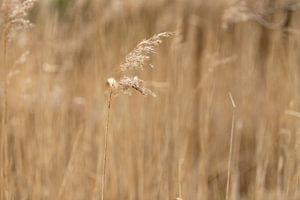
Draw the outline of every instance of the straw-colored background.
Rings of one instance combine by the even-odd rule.
[[[118,68],[127,54],[142,40],[162,31],[177,32],[172,37],[165,39],[150,60],[156,66],[153,70],[147,67],[138,74],[159,97],[146,97],[134,92],[132,96],[118,96],[112,99],[109,135],[108,158],[105,191],[105,200],[131,200],[175,199],[179,197],[185,200],[218,200],[225,199],[229,171],[230,177],[227,197],[234,200],[247,199],[294,200],[299,199],[300,154],[300,48],[299,15],[297,2],[287,9],[288,1],[248,1],[247,7],[267,22],[237,14],[232,21],[224,18],[225,11],[235,6],[234,2],[223,0],[206,1],[196,0],[123,0],[98,1],[94,0],[58,0],[46,1],[40,0],[27,17],[36,26],[24,32],[18,32],[7,46],[7,65],[1,64],[2,83],[4,70],[17,73],[9,78],[7,98],[7,122],[1,138],[1,172],[5,174],[0,181],[1,187],[7,199],[25,200],[58,199],[93,199],[96,180],[102,177],[97,171],[98,158],[102,160],[108,97],[106,79],[117,74]],[[27,56],[23,63],[15,63],[26,52]],[[230,169],[228,163],[230,155],[230,143],[232,147]],[[1,103],[5,96],[1,85]],[[236,108],[232,104],[229,93],[232,95]],[[284,20],[289,22],[275,26]],[[4,60],[2,52],[0,59]]]

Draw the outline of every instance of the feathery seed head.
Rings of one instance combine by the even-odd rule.
[[[154,93],[149,89],[147,89],[144,85],[144,81],[140,79],[136,76],[132,77],[132,78],[125,76],[119,81],[119,83],[122,87],[122,91],[126,93],[130,92],[129,91],[129,89],[133,89],[137,91],[143,95],[150,95],[154,97],[156,97],[156,94]]]
[[[172,33],[167,32],[163,32],[153,36],[150,39],[144,40],[137,45],[126,57],[124,63],[120,65],[121,69],[121,71],[132,70],[141,70],[143,69],[146,62],[150,60],[150,55],[155,52],[155,47],[159,46],[159,44],[161,44],[163,39],[169,37]],[[151,67],[154,65],[150,65]]]
[[[164,32],[153,36],[150,39],[144,40],[137,45],[126,57],[124,63],[120,65],[121,71],[123,73],[127,70],[143,70],[144,64],[150,59],[150,55],[155,52],[155,47],[162,43],[162,39],[168,37],[173,34],[168,32]],[[137,76],[129,77],[123,74],[123,77],[118,81],[113,78],[108,78],[106,82],[110,89],[112,93],[116,95],[120,93],[127,94],[131,94],[130,90],[132,89],[137,91],[143,95],[150,95],[156,98],[156,94],[149,89],[145,87],[144,81]],[[154,67],[152,64],[148,65],[152,68]]]
[[[10,37],[13,31],[14,32],[15,31],[28,29],[32,27],[33,25],[30,21],[26,19],[28,12],[32,9],[34,5],[37,0],[23,0],[25,1],[17,0],[13,0],[9,1],[4,1],[1,6],[1,10],[2,14],[0,17],[5,18],[1,20],[3,21],[6,27],[7,35]]]

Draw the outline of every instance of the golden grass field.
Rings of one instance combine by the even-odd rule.
[[[90,199],[121,200],[273,200],[300,200],[300,1],[277,0],[250,0],[246,2],[225,0],[206,1],[202,0],[40,0],[30,9],[23,9],[28,15],[15,12],[31,0],[0,0],[0,29],[1,33],[0,76],[1,129],[0,152],[0,200],[86,200]],[[131,95],[113,95],[108,109],[110,89],[106,82],[109,77],[120,78],[120,66],[129,52],[143,40],[162,32],[172,32],[171,36],[163,40],[149,60],[155,67],[151,69],[147,66],[142,70],[125,72],[130,75],[138,75],[158,97],[145,96],[133,90]],[[106,167],[105,174],[102,169],[105,161]]]

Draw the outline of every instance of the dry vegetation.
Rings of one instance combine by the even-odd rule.
[[[0,0],[0,29],[1,33],[0,64],[1,135],[0,146],[0,199],[32,200],[49,199],[101,199],[104,158],[107,154],[105,176],[104,199],[119,200],[133,199],[144,200],[152,199],[217,200],[227,199],[300,200],[300,11],[300,1],[268,0],[256,0],[234,2],[229,0],[216,0],[212,1],[190,0],[40,0],[34,4],[34,0]],[[143,96],[137,91],[132,91],[132,96],[124,95],[113,96],[111,100],[109,130],[107,135],[107,105],[111,93],[105,81],[110,77],[121,80],[120,67],[132,68],[129,53],[144,39],[165,31],[175,33],[159,45],[147,64],[153,63],[155,69],[146,67],[142,70],[126,72],[128,77],[141,76],[146,82],[130,82],[126,89],[143,83],[142,88],[155,92],[157,97]],[[107,150],[105,155],[105,136],[107,136]]]

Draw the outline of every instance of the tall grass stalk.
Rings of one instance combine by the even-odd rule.
[[[233,109],[232,114],[232,120],[230,136],[230,144],[229,155],[228,164],[227,175],[226,192],[226,200],[229,200],[229,192],[231,181],[231,169],[232,163],[234,139],[234,131],[235,117],[235,113],[236,105],[233,98],[231,93],[229,91],[229,97],[231,101]]]
[[[104,143],[105,141],[104,152],[103,160],[102,175],[102,181],[101,192],[101,200],[104,200],[105,183],[106,181],[106,166],[107,162],[108,146],[109,127],[110,117],[111,104],[112,96],[112,90],[110,90],[109,95],[107,111],[107,120],[106,125],[105,138]]]
[[[109,129],[110,118],[111,104],[113,92],[111,88],[109,91],[109,95],[107,107],[107,112],[106,125],[104,143],[104,150],[102,164],[101,184],[101,200],[104,200],[105,191],[106,175],[106,170],[108,155],[108,147]],[[100,178],[97,178],[94,193],[94,199],[98,199],[97,197],[99,185],[100,185]],[[100,155],[101,155],[99,151],[99,155],[97,167],[97,175],[99,174],[100,170],[100,162],[101,160]]]
[[[9,162],[8,164],[7,147],[7,140],[8,142],[7,135],[7,47],[8,39],[9,23],[7,27],[6,25],[2,33],[2,40],[3,51],[2,60],[3,58],[2,66],[3,70],[2,75],[3,89],[2,110],[2,119],[1,140],[2,164],[3,162],[1,173],[1,178],[3,182],[2,190],[1,195],[2,199],[7,199],[8,197],[7,195],[9,194],[8,189],[8,178],[7,180],[8,174],[8,168]]]

